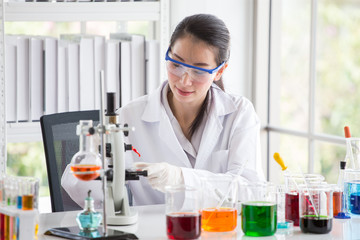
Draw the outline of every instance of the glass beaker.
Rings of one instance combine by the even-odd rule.
[[[237,193],[238,179],[230,176],[229,177],[217,178],[204,178],[201,180],[202,184],[202,228],[204,231],[215,232],[223,232],[232,231],[236,228],[237,224]]]
[[[332,191],[331,187],[327,184],[320,184],[316,185],[307,185],[300,193],[299,203],[300,205],[300,227],[303,233],[317,233],[319,234],[331,232],[332,226],[333,213],[332,206],[333,203],[332,198]]]
[[[102,165],[101,160],[95,148],[94,143],[93,135],[89,135],[89,130],[93,125],[93,120],[80,120],[79,124],[77,127],[77,135],[79,135],[79,151],[72,157],[71,164],[71,169],[75,177],[79,178],[80,180],[87,181],[96,179],[100,174],[100,170]]]
[[[241,214],[242,230],[246,236],[269,236],[274,235],[277,229],[277,212],[276,193],[276,189],[275,185],[269,182],[264,182],[262,183],[251,183],[246,186],[242,185],[239,187],[244,198],[246,195],[247,200],[242,203],[242,210]]]
[[[299,173],[290,173],[288,174],[284,174],[286,191],[285,198],[285,219],[291,220],[294,222],[294,226],[299,226],[299,196],[300,186],[305,186],[305,180],[309,185],[318,183],[322,182],[325,178],[321,175],[317,174],[311,174],[307,173],[303,174]]]
[[[174,185],[172,186],[166,186],[165,189],[166,218],[167,235],[169,239],[196,239],[200,237],[201,233],[201,218],[199,202],[200,200],[200,195],[199,190],[193,187],[188,186],[184,185]]]
[[[346,209],[348,213],[359,215],[360,213],[360,170],[347,169],[345,170],[344,179],[344,203],[345,201],[344,211],[346,211]]]

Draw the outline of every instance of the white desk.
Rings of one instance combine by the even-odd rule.
[[[353,218],[350,220],[342,220],[334,219],[332,231],[328,234],[306,234],[302,233],[299,227],[295,227],[292,235],[275,234],[274,236],[266,237],[251,237],[243,236],[241,228],[241,217],[239,216],[236,231],[223,233],[202,232],[201,236],[201,240],[208,239],[215,239],[219,240],[226,239],[234,239],[249,240],[266,239],[281,240],[285,239],[298,240],[315,240],[319,239],[326,240],[332,240],[345,239],[347,240],[360,239],[360,218]],[[164,205],[153,205],[147,206],[135,207],[139,214],[139,219],[136,225],[120,227],[108,226],[111,228],[136,234],[139,239],[152,240],[158,240],[167,239],[166,231],[165,214]],[[75,218],[78,211],[74,211],[70,212],[48,213],[40,215],[40,222],[38,240],[64,239],[43,235],[43,234],[47,229],[57,227],[68,227],[77,225]]]

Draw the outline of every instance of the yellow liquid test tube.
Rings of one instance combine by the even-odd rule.
[[[31,195],[23,195],[22,198],[22,209],[25,210],[33,210],[33,207],[34,197],[31,193]]]
[[[17,217],[13,217],[12,228],[12,238],[10,239],[15,240],[19,239],[18,238],[18,222],[19,218]]]
[[[10,221],[10,217],[7,215],[5,215],[5,227],[4,236],[4,240],[10,240],[9,233]]]

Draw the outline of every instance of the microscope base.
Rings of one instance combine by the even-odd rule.
[[[121,226],[124,225],[131,225],[136,223],[138,219],[138,213],[132,211],[130,214],[125,216],[120,214],[118,215],[112,216],[108,216],[106,217],[107,221],[107,225]]]

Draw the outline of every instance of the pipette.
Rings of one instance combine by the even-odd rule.
[[[236,182],[237,180],[238,182],[238,178],[244,169],[245,167],[245,163],[243,163],[239,168],[235,176],[230,183],[228,188],[225,194],[217,205],[216,208],[217,209],[219,209],[223,204],[227,198],[228,195],[231,189]]]
[[[344,160],[345,162],[349,162],[350,166],[347,166],[353,169],[355,169],[355,165],[354,158],[352,150],[351,141],[351,135],[349,126],[345,126],[344,129],[345,136],[346,142],[346,155]]]
[[[286,167],[282,158],[281,158],[279,153],[277,152],[275,152],[273,156],[275,161],[281,166],[283,172],[288,174],[289,175],[291,180],[294,184],[296,188],[299,191],[300,190],[298,185],[295,180],[291,177],[292,175],[291,176],[291,172],[288,168],[287,170],[287,165]]]
[[[290,170],[288,170],[288,168],[285,164],[282,158],[281,158],[279,153],[275,152],[273,156],[274,160],[280,165],[283,172],[288,174],[290,177],[290,178],[294,184],[297,190],[299,191],[299,188],[296,182],[291,176]],[[278,222],[277,226],[279,230],[280,229],[289,229],[293,227],[293,223],[292,221],[290,222],[285,220],[285,222]]]
[[[279,153],[275,152],[273,158],[274,156],[275,161],[282,167],[282,171],[285,172],[287,172],[289,175],[291,180],[292,180],[298,191],[300,194],[300,190],[301,190],[296,182],[291,176],[292,176],[290,170],[286,167],[282,158],[281,158]],[[310,204],[314,211],[316,216],[318,216],[317,210],[316,210],[312,196],[309,191],[308,188],[307,182],[305,177],[303,173],[301,173],[302,177],[303,177],[306,189],[309,194],[309,198],[311,203]]]
[[[308,192],[310,201],[310,207],[311,205],[314,211],[316,217],[317,215],[320,219],[320,214],[318,214],[316,207],[314,203],[313,197],[309,190],[307,181],[304,174],[303,173],[300,167],[298,167],[300,172],[301,172],[301,174],[303,178],[306,190]],[[317,206],[319,207],[319,211],[321,212],[320,206],[322,205]],[[306,197],[305,199],[308,201]],[[322,199],[324,199],[323,197]],[[326,195],[325,196],[326,198]]]

